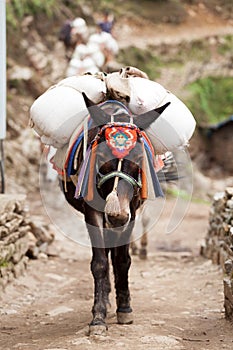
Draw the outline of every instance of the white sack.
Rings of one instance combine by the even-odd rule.
[[[119,47],[117,42],[111,35],[107,38],[106,39],[105,46],[107,50],[109,50],[113,55],[117,55],[119,51]]]
[[[141,114],[146,112],[162,104],[163,99],[167,96],[167,90],[163,86],[158,83],[145,78],[137,77],[130,77],[125,79],[127,79],[129,83],[130,97],[130,101],[128,105],[129,109],[135,114]]]
[[[30,110],[30,124],[32,124],[34,129],[41,137],[41,141],[46,144],[59,148],[68,142],[74,130],[81,125],[88,113],[81,91],[85,92],[92,101],[96,103],[102,102],[104,98],[106,89],[104,84],[101,80],[91,76],[82,76],[80,77],[73,77],[62,80],[60,83],[48,90],[38,98],[34,102]]]
[[[58,86],[68,86],[73,88],[80,92],[85,92],[85,93],[90,100],[97,104],[103,101],[107,92],[105,82],[101,79],[97,78],[93,75],[82,75],[80,76],[75,76],[69,77],[60,81],[57,85]]]
[[[130,101],[128,106],[132,113],[139,115],[170,102],[171,103],[164,111],[161,115],[146,131],[157,153],[163,154],[167,151],[172,151],[177,148],[183,147],[187,145],[195,129],[196,123],[194,118],[191,112],[181,100],[167,90],[161,85],[151,80],[138,77],[129,77]]]
[[[87,114],[87,111],[85,103],[81,93],[70,87],[64,86],[57,86],[48,90],[35,101],[31,107],[30,111],[30,115],[33,122],[35,131],[41,136],[41,141],[46,144],[51,145],[58,148],[67,143],[74,129],[81,124]]]
[[[163,112],[159,117],[146,131],[146,132],[152,143],[155,149],[156,153],[163,154],[167,151],[173,151],[178,148],[181,148],[188,145],[188,143],[193,134],[194,130],[195,130],[196,122],[191,112],[181,100],[171,93],[169,91],[163,101],[162,105],[168,102],[172,102]]]
[[[119,49],[118,43],[117,42],[110,33],[107,33],[103,31],[101,32],[92,34],[89,38],[88,45],[98,45],[99,49],[101,49],[105,48],[112,52],[112,54],[116,55],[118,53]]]
[[[81,70],[82,64],[80,60],[75,58],[72,58],[70,61],[66,71],[66,77],[71,77],[77,75]]]
[[[90,57],[86,57],[85,59],[81,60],[80,60],[73,58],[69,63],[68,67],[66,71],[66,77],[71,77],[75,75],[83,74],[87,72],[92,73],[90,74],[95,74],[99,69],[96,65],[94,60]]]
[[[72,55],[72,58],[79,59],[77,60],[81,60],[83,59],[89,55],[89,50],[87,46],[88,45],[81,44],[77,44],[79,45],[76,45],[75,49]]]

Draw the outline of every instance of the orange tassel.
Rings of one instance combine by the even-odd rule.
[[[96,156],[97,147],[98,143],[96,139],[95,142],[93,144],[91,152],[90,169],[89,177],[88,182],[88,192],[86,198],[87,201],[89,201],[93,200],[94,192],[93,188],[94,182],[94,174],[95,170]]]
[[[142,168],[141,177],[142,181],[141,196],[142,199],[147,199],[148,195],[147,185],[146,172],[145,156],[146,157],[144,146],[144,144],[142,141],[142,147],[144,155],[142,162]]]

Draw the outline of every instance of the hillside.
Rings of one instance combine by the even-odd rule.
[[[95,21],[106,7],[114,13],[116,22],[114,30],[114,34],[120,46],[120,54],[116,59],[120,65],[135,65],[146,71],[151,79],[155,79],[167,88],[180,97],[185,98],[189,95],[186,85],[203,76],[212,75],[232,76],[232,63],[233,52],[229,50],[233,33],[232,1],[216,1],[212,0],[199,2],[195,1],[145,1],[139,4],[132,1],[121,2],[121,6],[117,6],[120,2],[114,1],[109,4],[103,1],[99,7],[96,1],[88,1],[83,5],[75,6],[75,1],[58,1],[57,6],[52,14],[37,12],[33,14],[25,14],[18,24],[17,31],[14,26],[8,23],[8,52],[7,65],[8,69],[7,138],[5,144],[6,192],[22,191],[31,192],[38,188],[38,159],[40,159],[40,144],[28,127],[29,109],[34,100],[50,86],[64,78],[67,63],[63,46],[57,37],[60,26],[68,18],[74,18],[78,16],[85,18],[91,30],[94,30]],[[224,54],[218,53],[223,47],[227,48]]]

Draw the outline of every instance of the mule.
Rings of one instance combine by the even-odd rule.
[[[91,270],[94,280],[94,303],[92,309],[92,320],[89,325],[90,334],[104,334],[107,329],[106,317],[109,304],[109,295],[111,288],[109,274],[109,257],[110,255],[113,268],[116,298],[116,312],[118,324],[129,324],[133,322],[133,315],[130,300],[130,294],[128,276],[131,263],[129,248],[131,236],[135,221],[136,211],[146,199],[146,173],[144,164],[147,153],[142,131],[158,118],[168,104],[139,116],[131,115],[126,106],[117,101],[108,101],[100,105],[95,105],[83,94],[90,116],[90,123],[86,140],[82,137],[77,154],[78,172],[78,182],[76,186],[73,181],[62,182],[62,188],[68,203],[83,214],[90,239],[92,248]],[[158,181],[155,185],[156,196],[162,196],[162,191]]]

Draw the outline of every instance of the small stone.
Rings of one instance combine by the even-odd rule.
[[[154,348],[158,347],[160,350],[165,349],[175,349],[176,347],[179,343],[177,340],[171,337],[165,336],[145,336],[140,338],[141,343],[146,344],[152,344],[156,347]]]
[[[233,197],[233,187],[227,187],[225,190],[225,191],[228,196],[229,197]]]
[[[228,200],[226,204],[229,209],[233,209],[233,199],[229,199],[231,200]]]
[[[17,314],[17,311],[13,309],[2,309],[1,311],[0,309],[0,314],[3,315],[10,315]]]
[[[229,274],[232,272],[233,268],[233,261],[230,259],[229,259],[225,261],[224,265],[226,273]]]
[[[165,325],[166,322],[162,320],[158,321],[160,320],[152,320],[151,323],[152,326],[161,326]]]
[[[225,196],[225,193],[223,192],[218,192],[214,194],[213,199],[213,200],[217,202],[218,201],[223,200]]]
[[[60,306],[60,307],[54,309],[46,313],[46,315],[50,316],[51,317],[52,317],[62,314],[74,311],[74,309],[64,306]]]
[[[91,344],[91,341],[85,337],[81,338],[77,339],[79,340],[73,340],[72,343],[74,345],[89,344]]]
[[[46,276],[49,277],[49,278],[59,282],[60,281],[64,281],[65,278],[59,275],[51,273],[47,273]]]

